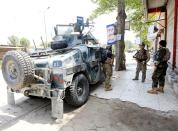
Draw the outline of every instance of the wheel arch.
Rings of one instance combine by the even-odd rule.
[[[76,73],[72,76],[74,77],[72,79],[73,81],[75,77],[81,74],[83,74],[87,79],[90,84],[91,79],[90,81],[89,74],[88,76],[86,71],[81,71]]]
[[[73,77],[72,85],[67,88],[66,87],[65,98],[66,102],[71,105],[78,107],[84,104],[86,104],[84,103],[88,100],[89,94],[89,84],[88,79],[85,72],[80,72],[76,73]],[[81,85],[82,89],[82,93],[80,96],[78,93],[78,88],[79,88],[81,87],[77,85],[81,82],[82,86]]]

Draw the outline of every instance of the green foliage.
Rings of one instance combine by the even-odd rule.
[[[112,52],[115,56],[116,52],[115,53],[116,50],[116,46],[114,45],[112,45]]]
[[[137,49],[137,45],[136,44],[131,42],[132,41],[126,40],[125,43],[125,50],[128,51],[130,49]]]
[[[140,37],[143,42],[148,45],[150,45],[150,42],[147,40],[148,28],[149,27],[151,23],[146,23],[145,21],[143,7],[143,3],[139,0],[134,0],[134,2],[131,0],[127,0],[126,3],[127,7],[126,5],[127,8],[126,9],[128,13],[128,19],[131,20],[131,29],[135,31],[136,32],[138,37]]]
[[[30,42],[26,37],[25,39],[24,37],[20,39],[20,46],[22,46],[26,48],[28,48],[30,46]]]
[[[22,46],[28,48],[30,46],[30,42],[27,38],[23,37],[19,39],[17,36],[13,35],[11,36],[9,36],[8,39],[8,44],[14,46]]]
[[[14,46],[18,46],[19,44],[19,38],[17,36],[13,35],[9,37],[8,36],[8,41],[9,39],[8,44]]]
[[[93,19],[99,16],[100,15],[108,13],[113,11],[117,9],[118,1],[116,0],[91,0],[92,2],[98,5],[98,6],[93,12],[90,17],[90,19]]]
[[[140,38],[141,36],[142,41],[149,45],[150,44],[148,40],[147,41],[148,28],[150,25],[150,23],[145,23],[143,7],[143,4],[141,0],[125,0],[127,16],[127,19],[131,21],[131,29],[135,31],[138,35]],[[92,13],[90,18],[93,19],[99,16],[100,15],[110,12],[118,10],[117,9],[117,7],[119,0],[90,0],[99,6],[97,7]]]

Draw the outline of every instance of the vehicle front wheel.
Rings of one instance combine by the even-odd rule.
[[[76,76],[75,76],[72,82],[72,85],[66,89],[66,94],[65,99],[68,104],[75,106],[77,106],[77,107],[82,105],[88,100],[89,94],[89,84],[87,78],[84,76],[86,75],[80,74]]]

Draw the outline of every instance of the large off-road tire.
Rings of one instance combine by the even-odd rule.
[[[75,76],[73,80],[72,85],[66,89],[65,99],[68,104],[72,105],[77,107],[82,105],[86,103],[85,102],[88,100],[89,94],[89,84],[87,78],[84,76],[86,75],[80,74],[76,76]]]
[[[4,55],[2,63],[2,73],[5,80],[8,86],[12,88],[14,90],[18,90],[26,86],[27,86],[32,82],[34,73],[34,66],[29,55],[26,53],[22,51],[9,51]]]

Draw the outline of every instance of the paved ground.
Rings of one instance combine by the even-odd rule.
[[[160,93],[157,95],[152,95],[147,93],[147,90],[149,90],[151,86],[152,81],[151,80],[151,75],[152,71],[150,68],[148,71],[147,77],[148,77],[145,83],[142,83],[141,80],[137,81],[133,81],[132,78],[134,77],[135,65],[129,65],[127,66],[128,70],[127,71],[117,72],[114,73],[112,80],[112,84],[113,90],[109,92],[105,92],[103,87],[105,86],[103,85],[99,85],[91,94],[92,96],[96,96],[100,98],[110,99],[114,99],[117,98],[123,101],[129,101],[137,104],[142,107],[146,107],[151,108],[157,110],[165,111],[174,110],[178,111],[178,100],[176,96],[174,91],[168,86],[170,85],[166,85],[164,94]]]
[[[105,92],[102,85],[95,86],[92,91],[92,95],[87,103],[83,106],[76,109],[64,103],[64,117],[63,121],[59,124],[56,123],[55,120],[51,118],[51,111],[50,100],[46,99],[30,99],[19,94],[16,94],[16,106],[10,106],[6,104],[6,85],[2,78],[0,73],[0,87],[1,91],[0,94],[1,98],[0,103],[0,130],[11,131],[54,131],[178,131],[178,111],[178,99],[176,98],[172,89],[167,86],[165,94],[154,95],[150,95],[145,92],[151,85],[151,81],[150,77],[151,71],[150,69],[148,75],[149,78],[144,85],[139,81],[135,82],[130,79],[134,76],[134,63],[129,56],[128,60],[130,61],[128,66],[128,70],[123,72],[115,73],[113,80],[113,91],[109,92]],[[105,98],[107,99],[100,99]]]
[[[161,93],[157,95],[152,95],[147,93],[147,90],[149,90],[151,86],[152,82],[151,78],[152,72],[152,66],[148,66],[147,74],[147,78],[145,83],[142,83],[141,80],[137,81],[133,81],[132,78],[134,78],[135,74],[136,63],[135,62],[132,58],[132,55],[127,55],[127,61],[128,59],[127,66],[127,71],[114,72],[112,79],[112,84],[113,90],[109,92],[105,92],[103,88],[105,86],[103,85],[99,85],[91,94],[92,96],[96,96],[100,98],[111,99],[117,98],[123,101],[129,101],[137,104],[142,107],[146,107],[151,108],[156,110],[165,111],[173,110],[178,111],[178,100],[176,96],[174,91],[166,83],[165,89],[165,93],[163,94]],[[140,77],[141,79],[141,75],[140,73]]]

